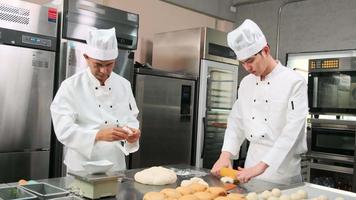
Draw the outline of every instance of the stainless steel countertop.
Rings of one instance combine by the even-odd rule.
[[[181,181],[185,179],[189,179],[195,176],[193,175],[178,175],[177,183],[163,186],[158,186],[146,185],[138,183],[133,180],[135,173],[143,169],[130,169],[132,170],[119,171],[118,173],[122,174],[122,178],[118,185],[118,196],[117,194],[116,199],[123,200],[142,200],[143,195],[147,192],[152,191],[159,191],[165,188],[175,188],[179,186]],[[230,191],[231,192],[243,193],[247,193],[252,191],[257,192],[262,192],[265,190],[269,190],[276,187],[281,189],[290,187],[286,185],[275,184],[268,182],[257,180],[252,180],[246,184],[239,184],[237,188]],[[208,173],[206,175],[201,177],[211,186],[223,186],[219,179],[215,177],[210,174],[208,169],[197,168],[192,166],[186,165],[170,165],[165,168],[184,169],[191,170]],[[70,186],[74,179],[71,175],[66,177],[39,180],[37,181],[41,182],[45,182],[56,186],[61,188],[68,189],[70,188]],[[104,198],[107,199],[115,199],[115,198]]]

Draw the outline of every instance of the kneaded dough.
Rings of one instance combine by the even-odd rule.
[[[136,181],[143,184],[152,185],[163,185],[175,183],[177,179],[177,177],[176,173],[172,170],[162,167],[152,167],[147,169],[146,169],[136,173],[134,176],[135,181]]]
[[[192,188],[188,187],[184,186],[186,187],[183,186],[179,186],[181,187],[177,187],[176,190],[178,191],[183,195],[193,194],[195,192]]]
[[[187,195],[180,197],[179,200],[199,200],[199,198],[193,195]]]
[[[281,192],[280,189],[276,188],[274,188],[274,190],[273,188],[271,192],[272,196],[276,197],[280,197],[281,196]]]
[[[267,199],[271,196],[271,192],[267,190],[265,190],[261,195],[261,196],[263,199]]]
[[[281,195],[280,198],[280,200],[290,200],[290,196],[288,195]]]
[[[258,200],[258,196],[257,193],[253,192],[251,192],[247,194],[246,199],[249,200]]]
[[[193,183],[199,183],[207,186],[207,187],[209,186],[207,182],[205,182],[202,178],[194,177],[188,180],[184,180],[181,182],[181,186],[187,186]]]
[[[166,188],[160,191],[161,193],[166,194],[164,195],[170,198],[174,198],[177,199],[181,197],[182,195],[181,196],[180,192],[175,189],[171,188]]]
[[[226,196],[231,200],[245,200],[244,195],[243,194],[235,193],[231,193]]]
[[[307,199],[308,195],[306,191],[302,190],[298,190],[297,193],[299,195],[300,199]]]
[[[224,188],[220,187],[210,187],[207,189],[207,193],[208,192],[214,195],[214,197],[221,196],[226,196],[226,190]]]
[[[199,200],[212,200],[214,199],[214,195],[208,192],[197,192],[193,194],[195,195],[194,196],[198,197]]]
[[[192,189],[196,192],[201,192],[206,190],[207,188],[207,186],[199,183],[193,183],[187,186],[188,187]]]
[[[165,195],[161,193],[157,192],[150,192],[146,193],[143,197],[143,200],[165,200]]]

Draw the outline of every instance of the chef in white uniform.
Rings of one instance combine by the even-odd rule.
[[[115,65],[115,60],[118,55],[117,43],[115,29],[92,30],[89,34],[84,56],[88,66],[87,70],[74,75],[63,81],[51,105],[51,113],[55,132],[58,139],[65,147],[65,163],[69,171],[79,171],[84,170],[82,165],[88,161],[110,160],[114,165],[111,171],[118,170],[122,170],[126,168],[124,152],[129,153],[137,151],[139,147],[139,140],[140,136],[139,123],[137,119],[138,109],[131,88],[130,82],[112,71]]]
[[[307,87],[304,78],[294,71],[282,65],[279,61],[274,59],[271,55],[270,48],[260,28],[251,20],[247,19],[237,28],[228,34],[227,38],[229,47],[233,49],[240,63],[250,74],[245,77],[241,82],[238,93],[238,99],[235,103],[232,109],[228,119],[221,155],[212,168],[211,172],[216,175],[222,167],[231,167],[231,159],[238,159],[239,151],[241,145],[246,138],[250,143],[244,168],[238,167],[238,178],[243,184],[253,178],[281,184],[289,184],[301,181],[300,165],[301,161],[300,153],[301,154],[307,151],[305,125],[308,111],[307,92]]]

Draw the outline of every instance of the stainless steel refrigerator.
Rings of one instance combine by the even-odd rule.
[[[55,90],[57,90],[63,80],[87,68],[87,65],[83,55],[85,52],[86,44],[85,46],[87,36],[89,31],[95,29],[102,29],[115,28],[117,38],[119,53],[118,57],[116,60],[116,65],[113,71],[127,79],[132,83],[134,74],[134,54],[133,50],[137,49],[137,45],[139,22],[139,16],[136,14],[101,5],[88,0],[64,0],[60,14],[61,18],[60,31],[60,55],[58,64],[58,68],[56,72],[56,79]],[[63,165],[63,146],[54,138],[53,147],[53,176],[58,176],[65,175],[66,171]]]
[[[177,164],[191,164],[193,152],[192,153],[194,123],[193,122],[195,114],[194,109],[195,93],[196,77],[192,76],[165,72],[155,70],[138,68],[135,74],[135,98],[140,111],[139,116],[140,126],[142,134],[140,140],[140,149],[131,156],[130,168],[140,168],[160,165]]]
[[[211,168],[214,163],[218,158],[221,151],[228,116],[233,104],[237,97],[237,93],[240,70],[234,52],[228,47],[226,39],[227,33],[206,27],[202,27],[155,34],[153,42],[153,61],[152,66],[157,69],[173,72],[183,72],[198,76],[197,102],[196,107],[197,117],[193,153],[195,157],[193,164],[200,167]],[[245,154],[245,145],[241,152]],[[244,154],[239,158],[244,158]]]
[[[48,178],[49,168],[51,127],[50,112],[49,107],[52,100],[55,59],[57,24],[57,10],[53,8],[42,7],[36,4],[15,0],[10,1],[0,0],[0,7],[0,99],[0,183],[17,181],[20,179],[35,179]]]

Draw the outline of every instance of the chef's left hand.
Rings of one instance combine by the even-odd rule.
[[[238,171],[239,171],[237,176],[238,180],[242,183],[246,183],[252,179],[253,178],[263,173],[268,167],[268,165],[267,164],[263,162],[259,162],[258,164],[252,167],[246,168],[244,168],[238,167]]]
[[[139,129],[133,128],[129,128],[132,132],[133,133],[128,136],[127,141],[129,143],[133,143],[137,141],[140,137],[141,133]]]

